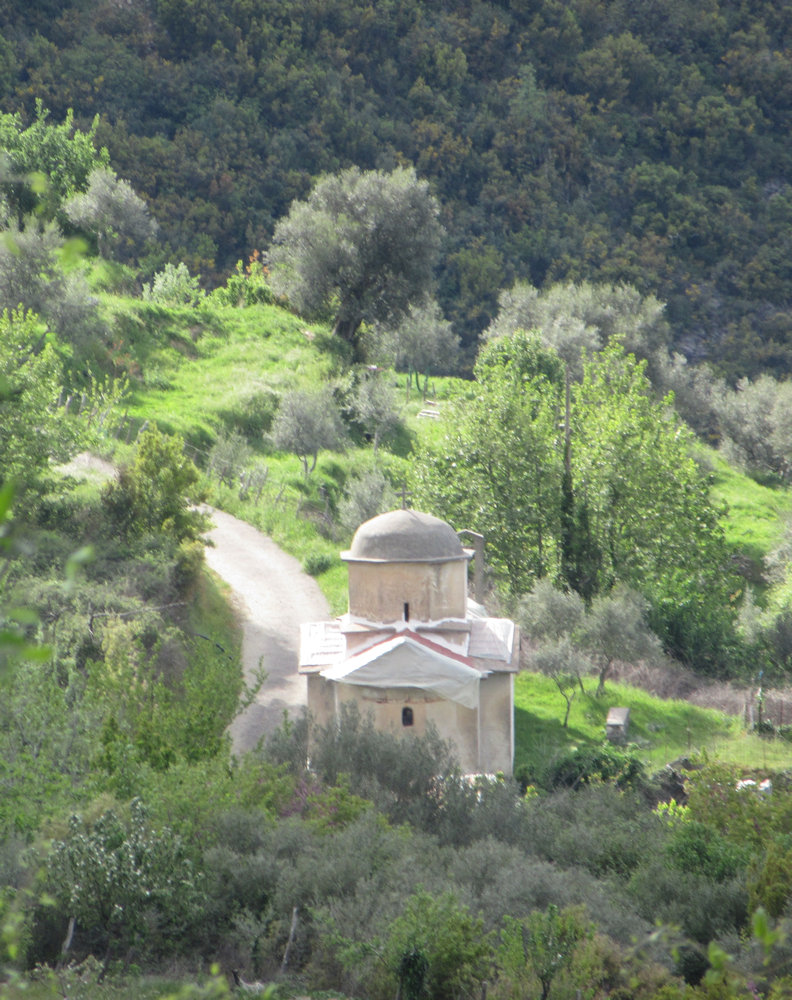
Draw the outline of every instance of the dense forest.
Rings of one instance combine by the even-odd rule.
[[[666,303],[675,345],[691,358],[712,358],[729,377],[790,370],[789,172],[787,147],[792,99],[789,47],[792,17],[788,4],[712,0],[694,7],[679,0],[632,3],[589,0],[428,4],[405,0],[373,4],[234,0],[219,7],[213,0],[75,0],[67,3],[8,1],[0,12],[0,104],[31,122],[37,99],[61,122],[70,107],[83,129],[98,115],[97,136],[117,169],[147,201],[160,225],[160,243],[148,266],[179,258],[213,286],[251,253],[268,245],[275,223],[320,174],[353,165],[366,169],[413,165],[441,199],[446,233],[439,278],[440,301],[467,346],[497,312],[497,295],[519,277],[539,287],[562,281],[626,282]]]

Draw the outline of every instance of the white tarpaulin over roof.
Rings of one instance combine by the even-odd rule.
[[[377,644],[346,660],[321,671],[321,676],[331,681],[382,688],[418,688],[456,702],[468,708],[477,708],[479,700],[478,685],[483,674],[459,656],[449,652],[435,643],[415,635],[400,634]]]

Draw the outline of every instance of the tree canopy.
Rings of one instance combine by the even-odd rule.
[[[513,596],[526,593],[544,576],[579,590],[587,600],[597,593],[608,594],[617,583],[630,585],[651,601],[650,624],[679,656],[716,672],[729,654],[722,639],[733,609],[729,594],[735,590],[717,511],[709,496],[708,482],[690,455],[691,438],[666,401],[658,401],[646,377],[645,366],[615,342],[585,362],[581,381],[571,386],[568,453],[563,380],[559,358],[530,335],[521,333],[493,341],[482,353],[476,367],[475,395],[456,406],[441,441],[424,449],[414,467],[416,503],[456,524],[486,533],[489,562]]]
[[[440,239],[439,206],[426,181],[419,180],[412,168],[398,168],[390,173],[351,168],[318,181],[307,199],[294,202],[287,216],[277,224],[269,254],[272,288],[283,294],[300,310],[311,314],[324,309],[332,312],[333,332],[352,344],[356,341],[362,322],[397,323],[412,303],[420,302],[429,290]]]

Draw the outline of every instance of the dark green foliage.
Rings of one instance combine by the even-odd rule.
[[[392,509],[396,506],[396,494],[388,478],[377,467],[363,471],[347,483],[345,494],[338,506],[338,516],[341,525],[351,536],[360,525],[375,516]]]
[[[525,834],[537,855],[565,867],[578,866],[600,876],[606,873],[628,875],[643,865],[664,842],[666,833],[659,819],[650,811],[641,796],[632,790],[621,790],[614,784],[595,783],[577,790],[556,791],[552,796],[529,800]]]
[[[396,971],[399,985],[399,993],[407,1000],[419,1000],[428,992],[426,984],[429,968],[429,961],[425,953],[413,943],[407,947],[402,954]]]
[[[630,881],[629,892],[640,915],[645,919],[680,926],[685,935],[704,945],[717,936],[736,932],[743,926],[748,915],[747,898],[744,876],[733,876],[720,881],[711,881],[703,874],[692,872],[681,873],[679,869],[669,865],[665,858],[647,858]]]
[[[606,743],[598,747],[590,746],[570,750],[559,759],[552,762],[541,779],[541,783],[548,789],[563,788],[576,788],[595,782],[613,782],[619,787],[639,787],[645,777],[643,764],[636,749],[622,749]]]
[[[467,911],[450,892],[437,899],[419,889],[407,902],[403,914],[392,924],[385,946],[385,961],[398,983],[413,998],[426,997],[430,1000],[451,1000],[460,995],[472,995],[489,974],[491,946],[483,930],[483,923]]]
[[[760,369],[790,370],[790,334],[787,235],[791,199],[784,177],[791,99],[788,16],[768,1],[745,10],[730,0],[715,0],[696,18],[681,4],[594,6],[581,0],[560,7],[551,0],[528,6],[475,2],[459,11],[417,3],[366,5],[234,0],[221,9],[206,0],[160,0],[151,8],[12,2],[0,12],[9,46],[0,53],[0,94],[34,124],[36,97],[61,120],[71,105],[87,134],[94,114],[102,114],[96,136],[108,146],[116,169],[152,202],[165,244],[154,267],[179,258],[215,285],[270,241],[275,224],[318,177],[354,165],[369,171],[407,163],[428,179],[443,203],[449,233],[440,284],[440,301],[468,349],[497,312],[497,294],[517,277],[539,288],[551,282],[629,283],[669,304],[667,317],[677,343],[696,356],[707,346],[730,373],[751,374]]]
[[[749,856],[747,849],[728,841],[704,822],[691,820],[676,825],[666,847],[669,863],[684,873],[699,873],[717,882],[722,882],[744,872]]]
[[[336,557],[328,553],[315,552],[310,554],[303,562],[303,568],[305,572],[312,576],[317,576],[324,572],[336,563]]]

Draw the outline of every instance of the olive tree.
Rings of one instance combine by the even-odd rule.
[[[417,387],[419,383],[419,375],[424,374],[424,396],[430,373],[450,373],[456,368],[459,356],[459,338],[453,331],[451,323],[445,319],[438,303],[434,299],[424,303],[411,305],[397,326],[377,329],[372,332],[370,352],[377,361],[390,365],[400,371],[406,371],[409,377],[408,386],[414,375]]]
[[[537,331],[545,345],[554,348],[576,376],[581,373],[581,355],[597,351],[611,342],[618,341],[627,350],[643,358],[651,357],[666,344],[669,335],[663,304],[652,295],[644,296],[631,285],[599,285],[586,282],[578,284],[558,284],[541,291],[526,282],[518,282],[513,288],[501,293],[499,313],[486,332],[487,340],[509,335],[520,329]]]
[[[272,426],[271,439],[276,448],[299,455],[306,477],[315,469],[319,451],[325,449],[337,449],[343,447],[346,436],[340,414],[330,391],[326,389],[316,392],[294,390],[283,396]]]
[[[96,238],[98,252],[106,257],[111,246],[118,248],[122,243],[141,244],[155,235],[156,224],[150,215],[146,204],[135,192],[129,183],[117,177],[113,171],[105,167],[97,167],[90,173],[86,190],[73,195],[64,205],[64,212],[72,224]]]
[[[576,644],[584,649],[595,665],[598,677],[597,696],[603,695],[606,680],[616,660],[635,662],[642,660],[658,663],[662,656],[661,643],[647,623],[648,603],[635,591],[627,587],[617,587],[609,594],[597,595],[575,634]]]
[[[333,308],[333,333],[355,346],[362,323],[396,324],[412,303],[422,301],[428,292],[441,236],[438,202],[411,168],[399,168],[390,173],[378,171],[363,172],[354,167],[319,180],[306,200],[293,202],[287,216],[277,223],[269,253],[271,284],[276,293],[285,295],[297,309],[307,313]]]
[[[24,228],[11,227],[0,234],[0,309],[14,310],[21,306],[43,318],[49,327],[68,342],[86,347],[99,341],[104,328],[97,309],[98,300],[92,296],[80,269],[67,271],[64,267],[64,240],[55,223],[40,224],[34,220],[30,220]]]

